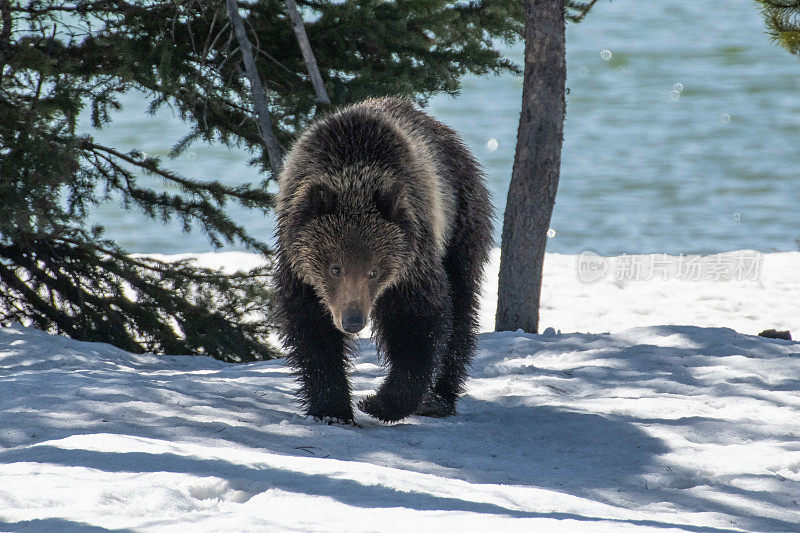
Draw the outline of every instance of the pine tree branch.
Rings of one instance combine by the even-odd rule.
[[[24,302],[33,308],[42,317],[53,323],[62,332],[68,335],[72,336],[77,333],[70,317],[62,311],[52,306],[45,301],[32,289],[25,284],[17,275],[17,274],[0,261],[0,278],[4,285],[18,292],[24,298]],[[11,261],[16,262],[17,257],[8,257]]]
[[[594,6],[598,0],[591,0],[588,2],[576,2],[572,1],[568,2],[567,7],[577,12],[577,14],[569,15],[567,16],[568,20],[574,23],[580,23]]]
[[[123,193],[125,197],[131,199],[151,217],[155,217],[156,213],[161,213],[165,219],[173,212],[181,218],[187,231],[190,227],[189,221],[195,221],[207,235],[213,245],[218,247],[222,245],[221,237],[229,242],[233,242],[237,239],[244,244],[265,254],[270,253],[264,244],[250,237],[240,225],[236,224],[220,209],[209,204],[206,198],[202,198],[198,201],[188,201],[180,196],[163,193],[156,193],[149,189],[135,187],[133,175],[110,157],[101,153],[96,154],[109,165],[112,172],[106,174],[109,185]],[[120,176],[123,181],[118,180]]]
[[[296,4],[295,0],[285,0],[288,13],[310,77],[318,102],[328,105],[332,102],[328,95],[306,32],[304,22]]]
[[[199,353],[234,362],[270,358],[276,355],[265,339],[274,326],[269,320],[247,320],[253,314],[269,316],[269,300],[265,300],[263,268],[256,277],[250,274],[215,274],[208,269],[188,265],[184,262],[164,263],[154,260],[139,261],[113,252],[109,255],[83,241],[46,238],[31,241],[26,245],[0,246],[0,257],[12,263],[11,268],[0,260],[0,322],[4,323],[17,317],[32,319],[37,326],[91,341],[102,339],[126,350],[136,352]],[[156,272],[148,262],[164,266]]]
[[[220,182],[201,183],[183,178],[163,169],[159,168],[155,160],[148,158],[142,160],[109,147],[98,144],[85,137],[81,139],[80,147],[86,149],[93,151],[101,151],[113,156],[126,162],[141,168],[158,176],[181,186],[186,190],[199,195],[205,192],[210,194],[219,200],[224,196],[231,196],[244,199],[244,195],[233,188],[223,186]],[[266,196],[260,199],[265,200],[269,199]]]
[[[158,6],[143,6],[117,0],[98,0],[94,2],[82,1],[76,2],[72,5],[55,4],[40,2],[31,2],[26,6],[14,6],[11,11],[37,16],[49,14],[56,12],[85,14],[96,12],[102,12],[112,9],[125,10],[129,12],[136,10],[141,12]]]
[[[772,40],[785,48],[793,54],[800,55],[800,0],[756,0],[762,7],[762,12]]]
[[[111,248],[101,246],[91,242],[64,237],[60,237],[54,240],[78,246],[83,246],[136,267],[161,274],[175,274],[177,266],[182,266],[186,264],[185,260],[167,263],[149,257],[144,260],[115,250]],[[181,274],[188,279],[199,282],[204,281],[226,279],[251,279],[267,277],[269,275],[259,270],[228,273],[223,273],[216,270],[204,269],[192,266],[187,269],[181,270]]]
[[[245,67],[246,74],[250,82],[252,98],[260,135],[266,148],[271,170],[276,177],[282,169],[282,151],[279,143],[272,130],[272,123],[265,91],[259,75],[251,43],[247,35],[241,15],[239,14],[237,0],[226,0],[227,10],[237,38]]]
[[[274,63],[287,73],[298,78],[300,78],[297,73],[293,71],[286,66],[271,55],[256,45],[254,45],[255,50]]]
[[[131,316],[138,316],[143,319],[145,314],[141,308],[126,298],[115,298],[97,294],[97,287],[93,287],[89,290],[84,289],[80,280],[76,276],[74,272],[69,272],[70,276],[65,275],[60,269],[54,269],[55,277],[38,266],[36,261],[21,253],[19,257],[19,264],[23,266],[30,275],[51,291],[57,291],[62,300],[67,300],[77,307],[79,315],[84,315],[92,313],[103,313],[107,318],[104,324],[107,332],[112,334],[116,345],[130,351],[142,353],[147,350],[134,339],[126,328],[122,313],[113,312],[113,305],[117,306]]]

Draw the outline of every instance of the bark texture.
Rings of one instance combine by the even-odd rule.
[[[524,77],[522,103],[514,164],[503,224],[496,331],[520,330],[537,333],[544,256],[548,231],[559,181],[565,110],[565,87],[566,73],[565,50],[565,0],[526,0]]]
[[[227,10],[239,44],[246,75],[250,83],[252,98],[260,135],[266,147],[269,160],[270,168],[276,177],[282,168],[282,151],[279,143],[272,130],[272,123],[265,91],[259,75],[251,43],[247,35],[243,21],[238,10],[237,0],[226,0]]]
[[[331,101],[328,95],[306,32],[304,22],[296,4],[295,0],[286,0],[287,11],[300,48],[318,101],[323,104],[330,104]]]

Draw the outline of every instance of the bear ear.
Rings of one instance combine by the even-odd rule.
[[[300,207],[304,219],[309,220],[313,218],[333,213],[338,203],[338,196],[335,191],[322,184],[312,184],[306,191],[304,195],[304,199]]]
[[[377,209],[381,216],[390,222],[394,222],[402,226],[407,222],[406,199],[406,188],[403,182],[396,180],[389,186],[375,192],[374,198]]]

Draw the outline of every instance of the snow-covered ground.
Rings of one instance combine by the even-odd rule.
[[[728,327],[740,332],[754,335],[766,329],[789,330],[800,336],[800,251],[763,254],[752,251],[737,251],[710,256],[666,256],[659,254],[604,258],[588,253],[579,256],[548,253],[545,261],[540,316],[540,332],[549,327],[566,332],[615,332],[634,327],[669,324],[708,327]],[[230,271],[249,269],[264,264],[258,255],[241,252],[150,256],[162,259],[196,258],[198,265]],[[479,324],[482,332],[494,331],[500,249],[494,249],[486,269]]]
[[[800,531],[800,343],[743,335],[721,325],[752,334],[770,327],[798,332],[800,253],[762,255],[758,273],[737,281],[716,281],[718,258],[703,258],[700,280],[679,271],[651,276],[624,272],[630,260],[548,255],[541,324],[565,332],[536,335],[513,332],[482,334],[468,390],[454,418],[415,418],[387,427],[360,415],[361,428],[306,421],[293,398],[294,381],[281,360],[234,366],[202,357],[133,355],[107,345],[77,342],[17,326],[0,329],[0,530],[95,531],[110,529],[200,531],[451,531],[614,531],[638,528],[665,531]],[[372,391],[384,377],[372,346],[364,339],[352,369],[355,400]],[[257,259],[244,253],[202,256],[205,264],[241,268]],[[490,317],[492,286],[489,282],[483,317]],[[587,261],[598,266],[578,270]]]
[[[708,327],[728,327],[740,332],[755,335],[766,329],[791,330],[796,338],[800,333],[800,252],[790,252],[763,254],[752,251],[738,251],[710,256],[666,256],[659,254],[603,258],[589,254],[577,256],[548,253],[545,261],[540,316],[540,332],[549,327],[566,332],[617,332],[634,327],[669,324]],[[499,268],[499,250],[495,250],[487,270],[485,295],[481,312],[482,331],[493,331],[497,292],[497,272]]]

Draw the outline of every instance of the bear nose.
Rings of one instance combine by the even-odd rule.
[[[363,314],[356,310],[346,310],[343,315],[342,322],[342,326],[345,331],[349,333],[357,333],[363,329],[366,324],[366,320]]]

